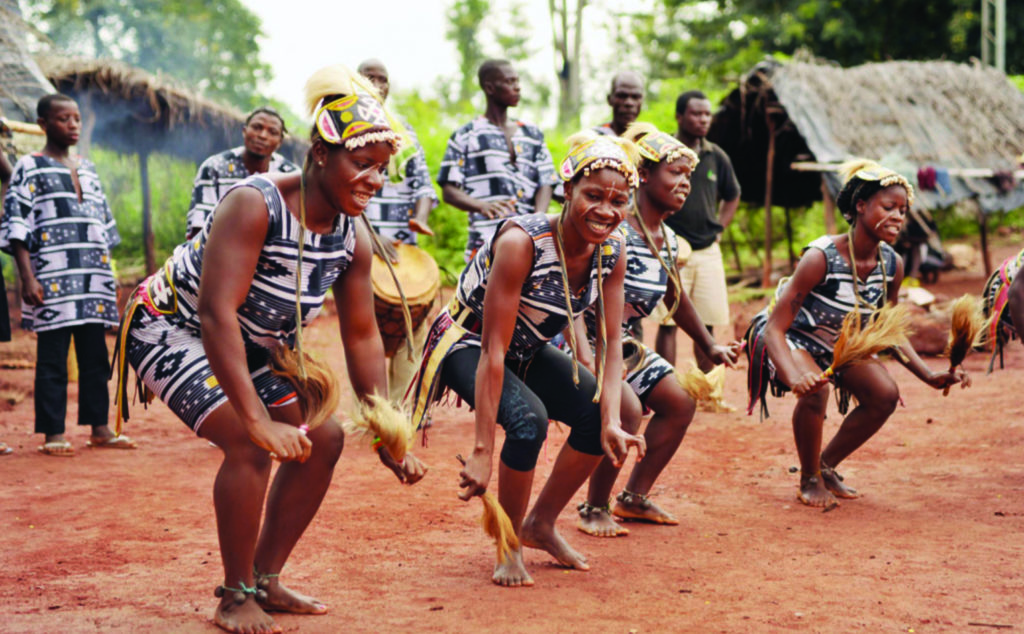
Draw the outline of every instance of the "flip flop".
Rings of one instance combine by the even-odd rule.
[[[75,455],[75,451],[71,443],[65,440],[66,441],[58,441],[50,442],[38,447],[37,451],[45,455],[56,457],[72,457]]]
[[[137,444],[134,440],[124,435],[114,437],[104,438],[90,437],[86,444],[89,448],[110,449],[137,449]]]
[[[9,447],[6,443],[0,442],[0,455],[7,455],[13,453],[13,449]]]

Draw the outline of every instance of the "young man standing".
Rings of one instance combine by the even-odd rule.
[[[534,125],[508,117],[508,109],[518,105],[520,98],[519,76],[507,60],[486,60],[478,71],[479,83],[488,101],[484,115],[475,119],[452,134],[442,161],[438,178],[444,202],[469,213],[469,233],[464,259],[469,262],[476,250],[490,238],[505,217],[547,211],[551,199],[555,177],[552,156],[545,144],[543,133]]]
[[[187,216],[186,238],[191,239],[200,231],[210,213],[231,186],[253,174],[273,172],[292,172],[298,169],[296,165],[276,152],[281,146],[286,129],[283,118],[272,108],[262,105],[247,116],[243,129],[243,145],[211,156],[202,163],[195,178],[190,207]]]
[[[719,244],[720,234],[733,218],[739,202],[740,188],[728,155],[718,146],[705,138],[711,124],[711,103],[701,90],[683,92],[676,102],[677,138],[696,152],[701,160],[691,177],[691,192],[682,208],[665,222],[674,232],[688,241],[693,250],[681,273],[683,288],[692,301],[700,318],[711,333],[715,327],[723,327],[730,324],[729,308],[723,260]],[[675,338],[676,326],[659,325],[656,343],[657,353],[674,365],[676,359]],[[694,343],[694,355],[701,370],[707,373],[715,366]]]
[[[21,280],[22,327],[37,332],[37,360],[34,389],[35,431],[46,436],[39,452],[53,456],[72,456],[75,448],[64,438],[68,380],[67,363],[69,346],[73,336],[79,371],[79,395],[78,424],[92,427],[88,446],[106,448],[135,448],[135,443],[126,436],[115,437],[107,424],[109,401],[107,382],[110,370],[104,330],[118,326],[117,287],[110,265],[110,249],[121,241],[93,164],[88,159],[70,155],[70,147],[77,143],[82,121],[77,103],[62,94],[44,95],[37,105],[38,123],[47,136],[43,151],[20,158],[15,167],[4,201],[4,214],[0,222],[0,248],[14,256]]]

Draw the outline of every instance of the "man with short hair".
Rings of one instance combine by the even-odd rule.
[[[599,134],[614,136],[621,136],[627,127],[636,120],[642,108],[645,90],[644,81],[641,75],[633,71],[619,71],[612,79],[610,90],[607,96],[607,102],[612,109],[612,120],[592,129]]]
[[[434,235],[428,223],[430,213],[438,204],[424,152],[412,127],[404,119],[400,119],[415,148],[414,152],[399,169],[399,174],[389,175],[382,188],[376,192],[364,211],[365,215],[387,246],[393,243],[417,244],[416,234]],[[401,349],[388,360],[389,398],[395,402],[401,402],[407,388],[417,369],[417,364],[432,322],[427,318],[414,330],[412,343],[413,351],[412,359]],[[383,63],[376,59],[368,59],[359,65],[358,72],[369,80],[375,87],[382,101],[386,100],[390,89],[389,74]],[[393,259],[397,258],[397,252],[389,254]]]
[[[722,254],[719,245],[720,234],[733,218],[739,203],[740,188],[728,155],[718,146],[705,138],[711,124],[711,103],[702,91],[694,90],[680,94],[676,104],[677,138],[696,152],[701,160],[691,176],[691,192],[682,208],[666,220],[666,224],[691,245],[692,252],[681,272],[684,290],[692,301],[701,319],[711,334],[715,326],[728,326],[730,322],[728,299]],[[660,325],[656,340],[656,351],[674,365],[676,357],[675,342],[676,326]],[[694,355],[701,370],[707,373],[715,366],[694,343]]]
[[[242,129],[243,145],[211,156],[202,163],[195,178],[190,207],[187,214],[186,238],[190,239],[200,232],[208,217],[223,195],[236,183],[253,174],[296,171],[299,167],[276,152],[280,147],[287,131],[282,117],[275,109],[262,105],[249,114]]]
[[[508,109],[517,106],[520,98],[519,75],[507,60],[487,60],[479,67],[478,78],[487,101],[486,113],[453,132],[441,164],[438,180],[444,202],[469,213],[469,234],[464,259],[469,262],[476,250],[490,238],[504,218],[514,215],[546,212],[552,197],[555,174],[551,155],[545,144],[543,133],[534,125],[508,117]]]

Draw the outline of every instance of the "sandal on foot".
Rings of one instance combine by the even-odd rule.
[[[640,506],[642,509],[647,510],[654,506],[647,495],[633,492],[624,489],[616,498],[618,502],[612,512],[617,517],[630,520],[639,521],[662,525],[678,525],[679,521],[668,513],[662,510],[662,517],[652,517],[631,511],[624,506],[628,504]]]
[[[132,439],[124,435],[106,438],[94,437],[90,437],[86,444],[89,448],[112,449],[137,449],[137,443]]]
[[[13,449],[9,447],[6,443],[0,442],[0,456],[9,454],[13,453]]]
[[[76,454],[74,448],[69,441],[58,441],[48,442],[38,447],[37,451],[42,454],[57,457],[72,457]]]

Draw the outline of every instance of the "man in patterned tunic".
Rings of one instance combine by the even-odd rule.
[[[364,212],[373,227],[384,239],[385,246],[395,243],[417,244],[416,234],[433,235],[428,223],[430,213],[438,204],[423,149],[411,126],[402,119],[405,129],[412,141],[415,152],[405,163],[394,168],[399,173],[389,176],[382,188],[374,195]],[[413,334],[413,349],[412,360],[402,351],[391,357],[389,361],[389,397],[394,401],[400,401],[416,370],[418,360],[431,322],[425,318]],[[369,59],[360,64],[357,71],[371,81],[384,102],[390,89],[388,71],[382,62],[376,59]],[[391,253],[393,260],[397,258],[397,253]]]
[[[118,325],[116,282],[111,270],[109,249],[121,241],[93,164],[86,159],[70,155],[69,149],[77,143],[82,122],[77,104],[67,96],[53,94],[41,98],[36,110],[47,139],[44,150],[18,160],[4,202],[4,214],[0,222],[0,248],[14,256],[21,279],[22,327],[37,332],[37,362],[34,388],[35,412],[35,431],[46,436],[40,451],[46,455],[71,456],[75,450],[64,437],[68,379],[67,364],[69,346],[73,335],[79,370],[79,401],[78,424],[92,426],[89,447],[134,448],[136,444],[125,436],[116,437],[107,425],[109,402],[107,380],[110,370],[104,330]]]
[[[256,109],[249,114],[243,127],[243,145],[211,156],[202,163],[196,175],[187,220],[186,235],[189,240],[198,233],[222,195],[236,183],[255,173],[292,172],[297,170],[297,165],[275,152],[281,146],[286,129],[282,116],[271,108],[264,106]]]
[[[507,60],[487,60],[479,67],[478,80],[487,100],[486,113],[453,132],[441,164],[438,178],[444,202],[469,213],[469,230],[465,258],[468,263],[478,248],[495,233],[497,227],[506,217],[547,211],[551,199],[555,177],[551,155],[544,142],[543,133],[534,125],[508,117],[508,109],[517,106],[520,98],[519,75]]]

